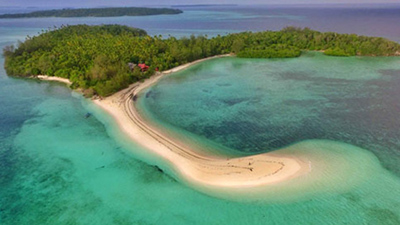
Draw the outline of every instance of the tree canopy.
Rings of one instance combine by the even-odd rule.
[[[398,55],[400,51],[400,44],[383,38],[359,36],[352,34],[339,34],[331,32],[323,33],[306,28],[302,29],[289,27],[280,31],[246,32],[210,38],[206,36],[192,36],[179,39],[174,37],[148,36],[144,30],[118,25],[104,25],[100,26],[76,25],[45,31],[36,37],[28,37],[16,46],[8,46],[2,50],[5,57],[5,68],[8,75],[19,76],[33,76],[41,74],[71,79],[74,88],[81,88],[102,96],[106,96],[124,88],[136,81],[150,76],[155,73],[156,68],[161,71],[166,70],[199,59],[226,53],[235,53],[238,57],[253,58],[272,58],[295,57],[300,56],[302,51],[310,50],[323,51],[328,55],[341,56],[387,56]],[[137,67],[132,69],[127,63],[144,63],[150,67],[146,72]]]

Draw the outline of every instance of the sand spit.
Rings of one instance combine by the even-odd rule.
[[[244,157],[229,158],[203,153],[196,152],[186,145],[182,144],[181,140],[178,140],[166,135],[143,119],[136,110],[134,102],[137,97],[139,92],[152,85],[158,81],[162,76],[185,69],[192,65],[212,58],[229,56],[223,55],[200,60],[180,66],[151,77],[142,83],[135,83],[128,88],[102,100],[98,99],[93,101],[99,106],[113,116],[122,131],[124,131],[130,138],[150,151],[159,155],[170,163],[179,174],[184,179],[191,183],[209,187],[239,188],[244,187],[259,187],[264,185],[273,184],[291,179],[309,171],[310,167],[308,163],[287,155],[281,155],[277,153],[267,153]]]
[[[150,157],[145,160],[151,163],[151,160],[168,165],[168,172],[183,183],[197,190],[212,196],[238,201],[292,202],[296,200],[308,199],[319,194],[334,195],[350,191],[378,174],[385,173],[375,155],[368,151],[348,144],[327,140],[306,140],[273,152],[244,157],[230,157],[211,154],[207,151],[199,151],[202,146],[195,146],[172,135],[142,118],[135,107],[135,103],[141,91],[154,84],[161,78],[171,73],[185,69],[194,64],[210,59],[208,58],[189,63],[153,76],[144,82],[132,84],[130,87],[104,99],[93,99],[94,104],[100,107],[111,115],[121,131],[126,134],[128,138],[144,147],[139,153]],[[72,84],[68,80],[56,77],[38,76],[39,79],[62,82],[68,84]],[[210,58],[224,57],[230,55],[223,55]]]

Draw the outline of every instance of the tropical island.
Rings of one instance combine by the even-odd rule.
[[[0,19],[3,18],[26,18],[49,17],[108,17],[131,16],[139,16],[158,15],[179,14],[184,12],[178,9],[162,8],[155,8],[133,7],[113,7],[111,8],[90,8],[68,9],[50,10],[36,11],[28,13],[12,14],[6,14],[0,15]]]
[[[81,88],[88,97],[95,94],[109,97],[93,99],[97,105],[113,116],[120,129],[130,138],[169,163],[173,174],[184,182],[195,186],[202,191],[219,196],[223,193],[246,195],[250,198],[260,199],[260,195],[255,195],[250,189],[272,197],[282,187],[300,190],[292,193],[301,193],[310,186],[326,186],[332,183],[339,183],[333,187],[343,191],[352,184],[364,181],[354,173],[349,173],[352,161],[344,157],[326,157],[326,154],[338,154],[331,149],[342,149],[341,144],[314,141],[301,143],[269,153],[240,157],[228,157],[197,151],[195,147],[162,131],[143,118],[136,108],[136,103],[143,91],[155,83],[163,76],[186,68],[196,63],[213,58],[235,55],[239,57],[254,58],[278,58],[298,57],[305,51],[324,51],[326,55],[345,56],[390,56],[399,55],[400,44],[381,38],[323,32],[289,27],[280,31],[248,32],[210,38],[202,36],[177,39],[173,37],[165,38],[161,36],[151,37],[144,30],[116,25],[93,26],[77,25],[47,31],[35,37],[28,37],[25,42],[20,42],[17,47],[9,46],[4,49],[6,71],[10,76],[37,77],[47,80],[56,80],[70,84],[72,88]],[[324,157],[307,154],[294,156],[293,150],[312,148],[331,151],[321,151]],[[306,178],[300,189],[296,186],[284,185],[285,182],[298,177]],[[319,179],[320,174],[341,174],[328,179]],[[338,168],[330,166],[331,164],[342,165]],[[331,161],[321,162],[325,157]],[[372,157],[366,154],[364,158]]]
[[[5,57],[5,68],[8,75],[26,77],[44,75],[59,77],[69,79],[72,83],[72,88],[79,88],[84,90],[85,95],[89,97],[93,95],[108,96],[127,87],[134,82],[147,78],[159,71],[164,71],[197,60],[224,54],[234,54],[238,57],[249,58],[276,58],[299,57],[303,51],[323,51],[325,55],[338,56],[394,56],[400,54],[400,44],[380,37],[369,37],[352,34],[340,34],[332,32],[323,33],[306,28],[302,29],[293,27],[288,27],[280,31],[246,32],[208,38],[207,36],[192,36],[179,39],[174,37],[150,36],[144,30],[118,25],[106,25],[98,26],[77,25],[73,26],[63,26],[57,29],[45,31],[40,35],[33,37],[27,37],[24,42],[19,42],[17,46],[8,46],[2,50]]]

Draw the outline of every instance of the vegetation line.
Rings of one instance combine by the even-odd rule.
[[[157,71],[164,71],[196,60],[218,55],[233,53],[239,57],[252,58],[270,58],[297,57],[301,55],[302,51],[323,51],[325,55],[342,56],[390,56],[399,55],[400,47],[398,43],[383,38],[360,36],[353,34],[341,34],[330,32],[323,33],[305,28],[304,29],[289,27],[280,31],[246,32],[208,38],[207,36],[192,36],[178,39],[174,37],[164,38],[160,36],[151,37],[147,35],[146,31],[119,25],[106,25],[98,26],[76,25],[74,26],[64,26],[58,29],[45,31],[36,37],[30,37],[16,46],[7,46],[3,51],[5,58],[5,68],[8,75],[30,77],[28,76],[45,75],[66,78],[73,82],[71,88],[82,88],[85,95],[89,97],[94,94],[105,96],[110,95],[129,86],[133,82],[149,77]]]

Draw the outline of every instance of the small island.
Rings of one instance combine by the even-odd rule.
[[[17,47],[8,46],[4,50],[6,72],[10,75],[60,81],[82,90],[86,96],[99,95],[106,98],[93,98],[94,103],[110,114],[123,132],[134,141],[166,161],[180,180],[197,187],[204,192],[217,195],[228,192],[257,200],[266,193],[273,197],[281,186],[276,186],[294,178],[305,177],[307,181],[302,188],[321,185],[326,186],[333,183],[343,184],[334,186],[338,190],[344,190],[363,180],[348,171],[352,163],[345,157],[331,157],[339,167],[326,166],[331,162],[321,160],[329,153],[328,149],[340,149],[344,147],[339,144],[316,141],[303,142],[273,152],[241,157],[231,157],[196,151],[196,147],[163,131],[144,118],[136,106],[144,91],[165,75],[185,69],[192,65],[212,58],[236,56],[247,58],[283,58],[298,57],[305,51],[323,51],[325,55],[344,56],[394,56],[399,54],[400,44],[383,38],[352,35],[329,32],[323,33],[306,28],[304,29],[289,27],[280,31],[246,32],[210,38],[203,36],[195,36],[179,39],[173,37],[165,38],[161,36],[150,37],[144,30],[118,25],[105,25],[99,26],[75,25],[47,31],[35,37],[28,37],[25,42],[19,43]],[[324,157],[310,154],[295,156],[291,149],[307,149],[319,148]],[[320,179],[320,174],[336,174],[347,175],[345,183],[342,176],[333,176],[328,179]],[[371,155],[367,154],[361,160],[370,159]],[[366,169],[358,168],[361,172]]]
[[[238,57],[249,58],[278,58],[299,57],[303,51],[323,51],[325,55],[338,56],[394,56],[400,54],[400,44],[380,37],[369,37],[352,34],[340,34],[332,32],[320,32],[305,28],[288,27],[280,31],[246,32],[208,38],[207,36],[194,36],[178,39],[174,37],[164,38],[160,36],[150,37],[144,30],[118,25],[106,25],[98,26],[76,25],[74,26],[64,26],[58,29],[46,31],[36,37],[30,37],[16,46],[7,46],[3,51],[5,58],[5,68],[8,75],[27,77],[42,75],[54,76],[69,79],[72,83],[71,87],[82,89],[87,97],[95,95],[108,96],[127,87],[134,82],[150,77],[158,71],[165,71],[197,60],[219,55],[234,54]]]
[[[108,17],[131,16],[143,16],[154,15],[175,14],[179,14],[184,12],[178,9],[162,8],[155,8],[133,7],[120,7],[116,8],[112,8],[90,8],[68,9],[52,10],[36,11],[28,13],[12,14],[6,14],[0,15],[0,19],[3,18],[24,18],[47,17]]]

